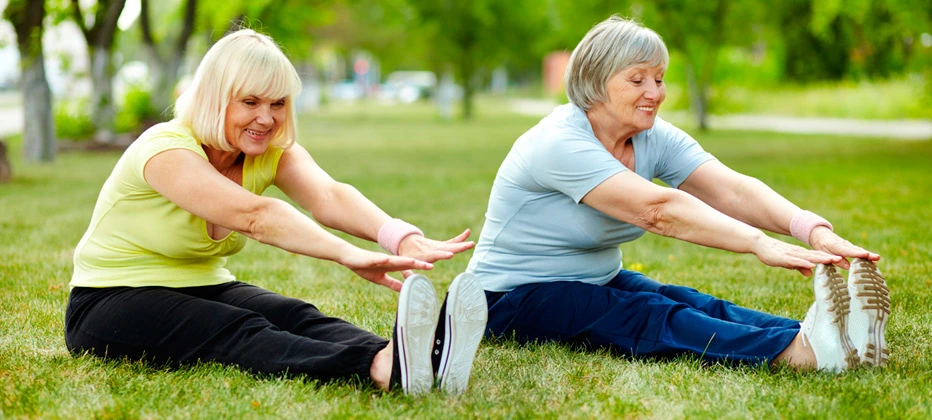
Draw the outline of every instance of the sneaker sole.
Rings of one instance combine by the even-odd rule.
[[[488,317],[487,303],[481,284],[476,276],[470,273],[462,273],[453,280],[448,292],[446,314],[440,321],[444,323],[444,343],[437,375],[440,390],[455,395],[462,394],[467,388],[470,375],[476,352],[483,336]]]
[[[434,378],[430,355],[432,348],[432,342],[439,311],[436,293],[430,281],[422,275],[414,274],[405,281],[400,294],[398,307],[396,344],[399,352],[398,357],[401,367],[401,384],[405,394],[418,396],[429,393],[433,385]]]
[[[817,270],[824,270],[824,282],[821,286],[828,291],[826,299],[832,302],[828,310],[833,314],[832,324],[835,326],[838,336],[838,341],[841,345],[841,350],[844,354],[844,369],[850,369],[858,366],[860,360],[855,346],[848,333],[848,329],[847,325],[850,312],[850,305],[851,301],[848,289],[848,283],[837,271],[833,265],[821,265],[817,266]]]
[[[889,290],[883,277],[873,262],[863,259],[857,258],[852,261],[848,283],[849,292],[852,296],[851,311],[852,322],[849,323],[849,335],[856,344],[860,357],[861,362],[869,365],[878,366],[885,364],[889,356],[884,337],[887,321],[890,314],[891,302],[889,295]]]

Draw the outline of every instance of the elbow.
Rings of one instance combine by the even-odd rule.
[[[262,243],[268,243],[268,239],[274,235],[275,227],[275,220],[281,219],[274,214],[280,214],[280,206],[288,206],[285,202],[273,198],[263,197],[255,205],[243,213],[241,229],[237,229],[243,234]]]
[[[648,203],[641,217],[642,227],[649,232],[668,237],[675,236],[676,224],[672,209],[674,206],[676,191],[672,190],[667,194],[665,194],[654,201]]]

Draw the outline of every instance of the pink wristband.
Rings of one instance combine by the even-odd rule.
[[[389,221],[382,226],[378,233],[378,244],[384,249],[394,255],[398,255],[398,249],[401,241],[406,237],[412,234],[423,236],[423,232],[415,226],[396,218]]]
[[[833,231],[833,226],[825,219],[812,212],[803,210],[796,213],[792,218],[790,222],[790,232],[793,237],[809,245],[810,245],[809,240],[812,230],[818,226],[824,226]]]

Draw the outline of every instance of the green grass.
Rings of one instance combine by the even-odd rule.
[[[724,85],[714,87],[713,114],[761,114],[803,117],[822,117],[864,119],[932,119],[932,104],[924,92],[924,81],[920,75],[910,75],[900,79],[866,82],[824,82],[807,85],[796,85],[786,84],[769,88],[765,87]]]
[[[860,369],[839,375],[775,370],[705,366],[689,356],[668,361],[638,360],[602,352],[584,353],[558,344],[522,345],[509,340],[486,341],[480,346],[468,393],[454,399],[435,393],[421,399],[382,393],[359,381],[322,384],[297,378],[258,378],[234,368],[208,364],[170,371],[133,362],[104,362],[88,357],[71,357],[62,338],[72,250],[88,223],[96,195],[119,154],[66,152],[51,166],[22,164],[19,144],[13,144],[15,182],[0,185],[0,418],[231,418],[382,417],[639,418],[929,418],[932,414],[932,317],[927,306],[932,297],[929,193],[932,189],[932,142],[758,133],[716,132],[696,135],[706,149],[737,170],[756,176],[804,207],[828,217],[842,235],[883,255],[880,265],[891,289],[894,310],[886,336],[893,355],[885,369]],[[353,184],[388,212],[419,225],[430,237],[447,238],[468,227],[477,239],[495,171],[514,139],[538,119],[510,115],[497,104],[485,104],[473,122],[441,122],[426,108],[337,107],[301,118],[300,136],[318,162],[336,178]],[[649,275],[666,282],[689,285],[749,307],[796,318],[803,316],[813,297],[808,279],[792,272],[763,266],[753,256],[737,255],[649,235],[623,247],[627,264],[640,264]],[[393,320],[396,294],[360,279],[335,264],[296,256],[253,242],[228,265],[242,280],[313,302],[325,311],[388,337]],[[470,255],[461,255],[427,273],[441,294],[455,274],[464,269]]]

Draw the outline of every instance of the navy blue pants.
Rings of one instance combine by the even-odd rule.
[[[623,270],[605,286],[566,281],[523,285],[509,292],[486,292],[489,311],[487,335],[513,337],[521,342],[552,341],[579,344],[589,348],[608,348],[628,355],[664,357],[692,353],[707,361],[751,365],[769,363],[790,344],[800,329],[798,321],[744,308],[687,287],[662,284],[638,272]]]
[[[65,333],[66,345],[71,352],[78,354],[86,352],[105,358],[142,360],[173,366],[201,361],[235,365],[255,373],[270,374],[299,374],[322,380],[357,377],[369,378],[370,367],[376,353],[386,347],[388,340],[361,329],[343,320],[322,314],[315,306],[298,299],[290,298],[241,282],[231,282],[220,285],[182,288],[151,287],[73,288],[66,312]]]

